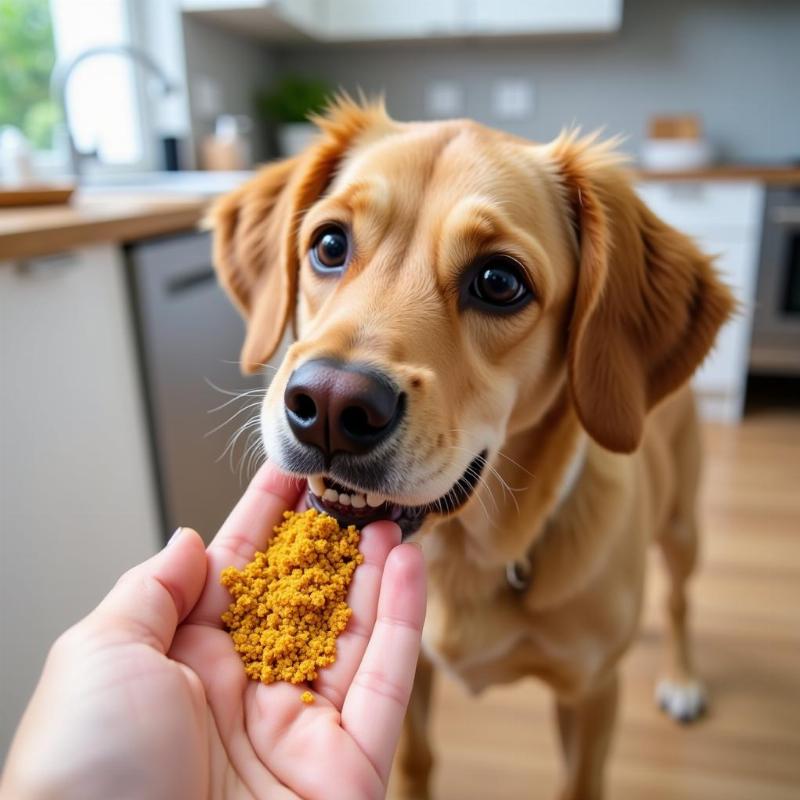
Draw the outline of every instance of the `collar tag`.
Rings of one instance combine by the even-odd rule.
[[[532,574],[532,567],[529,559],[527,556],[523,559],[507,562],[505,569],[507,582],[511,589],[519,593],[524,592],[530,586]]]

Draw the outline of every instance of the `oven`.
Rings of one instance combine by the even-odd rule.
[[[767,194],[751,348],[750,365],[751,373],[800,375],[800,186],[769,189]]]

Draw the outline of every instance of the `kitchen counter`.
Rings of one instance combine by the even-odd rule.
[[[89,245],[107,242],[124,242],[194,228],[200,221],[211,199],[208,195],[179,193],[169,194],[162,192],[107,192],[93,190],[86,193],[77,192],[70,204],[6,209],[0,210],[0,261],[42,256]]]
[[[636,177],[646,181],[755,181],[770,185],[800,185],[800,167],[790,166],[774,166],[742,165],[713,165],[704,168],[672,171],[654,170],[639,168],[634,170]]]
[[[7,209],[0,209],[0,261],[42,256],[89,245],[107,242],[123,242],[195,228],[215,194],[230,187],[220,185],[215,191],[198,193],[153,191],[121,187],[106,190],[97,188],[77,193],[70,204]],[[777,167],[750,165],[721,165],[683,171],[662,171],[634,169],[635,176],[642,181],[686,182],[695,181],[754,181],[769,185],[800,185],[800,168],[789,166]],[[237,181],[247,177],[247,173],[230,173]]]

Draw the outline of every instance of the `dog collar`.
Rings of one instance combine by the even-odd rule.
[[[587,450],[587,441],[585,436],[578,446],[566,470],[553,513],[559,508],[575,487],[584,467]],[[505,568],[506,580],[510,588],[517,593],[522,593],[531,586],[533,569],[530,552],[526,552],[521,558],[507,562]]]
[[[511,589],[519,593],[524,592],[530,585],[532,577],[532,565],[529,557],[527,554],[521,559],[507,562],[505,569],[507,582]]]

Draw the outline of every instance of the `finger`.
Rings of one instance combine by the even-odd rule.
[[[351,800],[355,798],[379,798],[385,796],[386,787],[355,741],[340,725],[340,713],[321,698],[308,706],[298,700],[305,685],[294,686],[281,681],[266,686],[256,685],[249,686],[245,696],[244,719],[250,741],[259,758],[283,785],[291,787],[297,796],[311,800]]]
[[[403,544],[391,550],[385,566],[375,626],[364,656],[347,694],[342,710],[342,726],[353,737],[386,784],[410,694],[419,650],[426,603],[425,567],[421,551],[413,544]]]
[[[256,551],[263,550],[272,534],[274,526],[280,523],[284,511],[294,507],[305,483],[281,472],[268,461],[260,469],[208,548],[208,578],[199,602],[189,618],[190,622],[221,626],[220,617],[231,601],[227,590],[219,584],[220,574],[225,567],[233,566],[239,569],[252,559]]]
[[[168,651],[179,622],[186,617],[198,600],[206,580],[207,568],[205,546],[200,536],[191,529],[183,528],[178,530],[165,548],[153,557],[125,573],[96,609],[87,617],[87,623],[114,632],[114,635],[148,643],[162,652]]]
[[[168,656],[177,662],[202,685],[204,714],[208,705],[213,722],[208,731],[221,751],[223,744],[228,753],[250,753],[252,745],[247,739],[247,720],[242,698],[257,686],[245,675],[240,658],[233,650],[227,633],[201,625],[185,624],[179,627]],[[271,798],[298,797],[285,790],[258,757],[237,758],[238,776],[247,786],[258,786],[262,796]],[[303,705],[295,698],[295,705]]]
[[[197,674],[204,688],[207,701],[212,711],[216,727],[224,739],[228,739],[241,721],[241,698],[249,682],[238,654],[233,649],[230,638],[224,630],[212,629],[204,625],[183,624],[179,627],[169,651],[169,657],[185,665]]]
[[[336,640],[336,660],[333,665],[320,671],[318,678],[312,686],[338,709],[341,710],[348,689],[361,662],[374,626],[385,563],[391,550],[400,543],[401,531],[395,523],[382,521],[367,526],[362,530],[359,548],[365,560],[355,571],[348,595],[348,603],[352,610],[352,614],[345,630]]]

